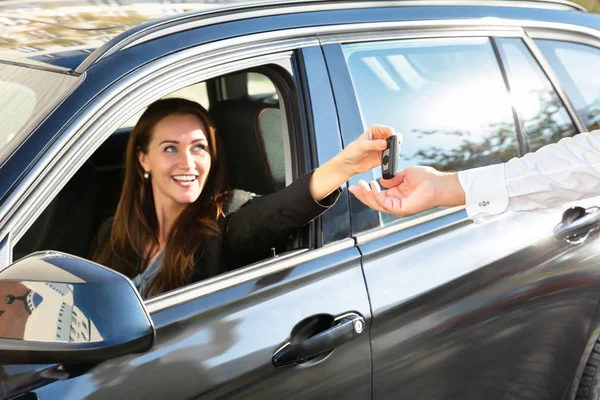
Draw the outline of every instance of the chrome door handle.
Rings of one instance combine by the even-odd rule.
[[[592,232],[600,229],[600,207],[592,207],[585,209],[581,207],[571,207],[563,212],[562,221],[554,229],[554,237],[560,240],[565,240],[570,243],[577,244],[586,240]]]
[[[365,329],[365,319],[356,313],[348,313],[336,318],[333,325],[329,328],[299,342],[293,343],[288,341],[276,351],[272,358],[272,364],[276,367],[281,367],[296,364],[330,351],[360,335]]]

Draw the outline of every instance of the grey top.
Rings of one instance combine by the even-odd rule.
[[[144,294],[148,285],[157,274],[159,271],[162,264],[162,260],[164,252],[164,249],[159,252],[144,271],[143,273],[139,274],[132,279],[133,282],[138,291],[143,298],[146,298]]]

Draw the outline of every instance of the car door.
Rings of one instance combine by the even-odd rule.
[[[297,249],[233,272],[150,299],[146,304],[157,333],[151,351],[108,360],[98,365],[1,365],[2,396],[24,393],[43,399],[96,398],[190,399],[197,398],[330,398],[335,395],[348,399],[369,399],[371,395],[371,362],[369,337],[370,307],[360,261],[360,254],[349,234],[348,204],[342,200],[335,207],[335,234],[317,235],[315,223],[310,230],[307,248]],[[322,53],[315,37],[281,43],[274,34],[271,42],[252,47],[250,57],[236,44],[232,49],[224,48],[216,57],[212,43],[210,57],[194,66],[189,66],[190,49],[183,55],[172,54],[157,62],[169,68],[160,72],[153,64],[137,70],[134,75],[121,80],[98,99],[91,109],[98,110],[100,104],[112,104],[97,115],[83,111],[80,118],[87,118],[65,131],[71,147],[63,149],[30,190],[37,196],[24,197],[8,225],[14,234],[27,228],[20,225],[50,190],[50,183],[64,180],[85,161],[84,154],[91,154],[91,137],[106,137],[106,130],[117,129],[116,121],[126,121],[135,111],[130,99],[149,102],[178,88],[228,72],[256,67],[278,71],[288,101],[285,105],[288,126],[295,126],[295,174],[303,173],[342,149],[332,93]],[[17,239],[4,239],[0,252],[11,250]],[[194,52],[200,56],[207,52],[200,45]],[[86,129],[77,129],[82,121],[87,123]]]
[[[437,209],[403,220],[375,213],[355,200],[351,202],[352,228],[363,257],[363,266],[372,307],[373,398],[499,399],[504,398],[563,398],[597,334],[593,332],[600,282],[600,243],[593,235],[578,245],[553,238],[553,228],[561,221],[561,210],[544,213],[509,213],[478,225],[467,219],[463,208]],[[442,170],[460,170],[501,162],[578,132],[581,126],[569,101],[554,90],[559,86],[548,77],[531,53],[531,43],[519,27],[484,28],[460,32],[458,25],[453,31],[429,29],[404,33],[367,34],[345,38],[321,38],[329,69],[337,71],[333,84],[344,140],[348,143],[363,127],[376,123],[390,125],[404,134],[399,170],[414,165],[431,165]],[[380,170],[361,179],[379,179]],[[598,204],[597,199],[578,204]]]

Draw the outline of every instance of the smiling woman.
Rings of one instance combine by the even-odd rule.
[[[153,296],[261,259],[270,248],[278,247],[292,232],[314,219],[334,204],[340,192],[339,186],[355,174],[369,170],[379,164],[381,151],[387,145],[384,139],[394,132],[386,127],[373,127],[334,158],[280,191],[253,201],[253,194],[242,191],[224,192],[224,159],[214,123],[208,112],[198,103],[180,98],[166,98],[151,104],[142,115],[130,135],[125,156],[125,180],[114,220],[105,224],[99,235],[99,245],[92,260],[117,270],[131,278],[143,297]]]
[[[137,280],[139,291],[152,290],[156,293],[184,285],[194,263],[194,251],[202,237],[210,238],[216,236],[220,230],[214,219],[223,214],[223,196],[215,196],[223,191],[223,177],[222,156],[216,143],[215,126],[207,111],[197,103],[179,98],[172,98],[158,101],[149,106],[143,114],[131,133],[126,151],[124,187],[113,223],[111,235],[93,256],[94,260],[119,270],[131,278],[147,270],[151,276]],[[159,263],[162,259],[171,269],[146,268],[153,262]],[[197,203],[185,211],[187,205]]]

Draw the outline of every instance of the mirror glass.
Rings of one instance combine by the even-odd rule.
[[[94,343],[101,342],[116,343],[129,341],[133,338],[145,335],[151,323],[139,296],[129,280],[124,276],[90,261],[58,252],[39,252],[22,259],[0,272],[0,339],[15,339],[27,341],[63,343]]]

